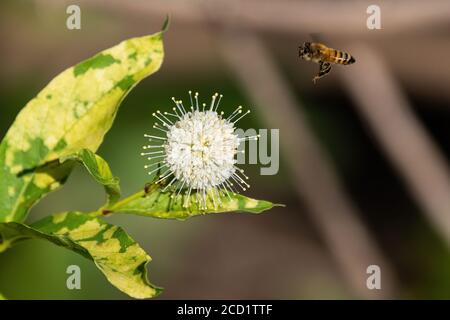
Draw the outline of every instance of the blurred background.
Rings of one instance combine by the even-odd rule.
[[[115,175],[120,177],[124,194],[128,195],[142,188],[148,179],[139,153],[144,142],[143,134],[152,132],[152,111],[172,107],[170,96],[187,99],[187,90],[199,91],[206,101],[215,91],[224,94],[222,106],[226,112],[241,104],[252,110],[252,115],[239,123],[242,128],[280,128],[280,171],[274,176],[260,176],[260,165],[245,165],[252,187],[245,195],[287,204],[260,215],[230,214],[204,216],[185,221],[167,221],[135,216],[112,216],[108,220],[123,227],[154,259],[149,265],[149,281],[166,289],[159,299],[298,299],[393,298],[450,299],[450,41],[450,4],[449,0],[345,1],[180,0],[82,1],[44,0],[2,0],[0,6],[0,137],[4,136],[19,110],[61,71],[125,39],[159,31],[167,13],[171,15],[171,27],[164,36],[166,56],[161,70],[138,85],[123,102],[113,127],[98,152],[109,162]],[[128,299],[109,284],[91,262],[73,253],[43,241],[23,242],[0,256],[0,292],[12,299]],[[49,195],[32,210],[28,222],[59,211],[96,209],[104,199],[103,191],[81,168],[77,168],[63,189]],[[330,74],[313,85],[311,80],[318,70],[318,65],[298,59],[298,45],[316,38],[328,45],[348,52],[356,57],[356,65],[333,67]],[[82,290],[66,289],[66,267],[72,264],[80,265],[82,272]],[[81,7],[81,30],[68,30],[66,7],[75,3]],[[366,25],[367,9],[372,3],[381,7],[381,30],[369,30]],[[381,267],[381,291],[366,288],[367,269],[371,264]]]

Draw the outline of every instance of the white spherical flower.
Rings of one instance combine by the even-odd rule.
[[[147,145],[142,148],[151,150],[141,153],[150,160],[158,160],[145,166],[146,169],[152,168],[148,174],[159,173],[157,183],[166,182],[165,191],[170,187],[173,197],[184,196],[183,206],[189,206],[191,193],[196,193],[195,201],[200,209],[206,209],[208,197],[210,197],[215,208],[221,205],[221,197],[236,193],[235,184],[244,190],[249,187],[245,180],[249,178],[236,165],[236,155],[241,141],[252,139],[257,139],[257,135],[240,139],[235,131],[235,124],[251,111],[243,113],[241,105],[227,118],[223,118],[223,112],[217,112],[222,95],[214,94],[208,107],[204,103],[200,109],[197,92],[193,100],[191,92],[189,92],[191,105],[190,112],[186,110],[182,102],[172,98],[176,105],[172,113],[158,111],[152,115],[158,120],[153,127],[163,132],[165,136],[144,135],[151,141],[159,142],[157,145]]]

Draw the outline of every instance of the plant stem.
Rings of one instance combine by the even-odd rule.
[[[4,252],[5,251],[10,247],[11,247],[11,241],[8,241],[6,240],[0,243],[0,253]]]
[[[127,204],[133,200],[137,199],[145,195],[147,193],[144,191],[140,191],[127,197],[117,202],[111,206],[105,209],[113,211]]]
[[[93,216],[100,216],[109,214],[117,212],[122,207],[134,200],[142,197],[153,192],[158,186],[157,184],[152,184],[148,187],[146,186],[144,190],[140,191],[129,196],[111,205],[107,205],[100,208],[97,211],[90,213]]]

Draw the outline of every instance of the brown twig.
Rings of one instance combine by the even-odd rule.
[[[281,0],[277,1],[269,0],[215,0],[213,5],[218,19],[223,22],[232,21],[238,27],[252,28],[260,30],[272,30],[296,33],[308,31],[321,32],[331,34],[361,34],[367,32],[366,23],[366,9],[373,2],[359,1],[293,1]],[[398,0],[394,1],[380,0],[376,2],[382,9],[383,25],[390,26],[383,29],[384,33],[394,33],[409,30],[413,28],[430,28],[447,23],[450,15],[450,2],[446,0],[434,0],[432,6],[428,1],[412,0]],[[96,6],[115,11],[119,10],[125,14],[132,13],[148,17],[155,16],[162,17],[169,13],[175,18],[190,23],[205,23],[208,19],[201,8],[205,5],[210,5],[207,0],[174,0],[170,1],[162,0],[135,0],[131,1],[115,0],[80,0],[76,3],[83,5]],[[71,3],[71,0],[38,0],[61,5]]]
[[[309,129],[301,111],[301,107],[288,89],[288,85],[280,74],[263,44],[255,34],[224,31],[217,39],[223,55],[231,71],[255,104],[267,125],[272,128],[281,128],[281,149],[285,159],[291,170],[297,192],[310,208],[312,218],[318,227],[330,250],[354,292],[360,297],[369,298],[389,298],[395,296],[396,284],[390,266],[358,217],[358,211],[346,194],[338,178]],[[366,288],[366,268],[372,264],[380,265],[383,273],[383,290],[375,293]]]
[[[361,44],[346,46],[357,58],[359,62],[350,68],[338,71],[346,88],[355,102],[355,106],[369,126],[386,155],[400,173],[407,187],[416,199],[426,215],[450,246],[450,171],[444,157],[414,113],[400,87],[381,56],[372,48]]]

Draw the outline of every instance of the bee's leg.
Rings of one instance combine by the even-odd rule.
[[[327,62],[320,62],[320,67],[319,72],[313,79],[314,84],[315,84],[317,80],[321,78],[330,72],[331,68],[331,63]]]

